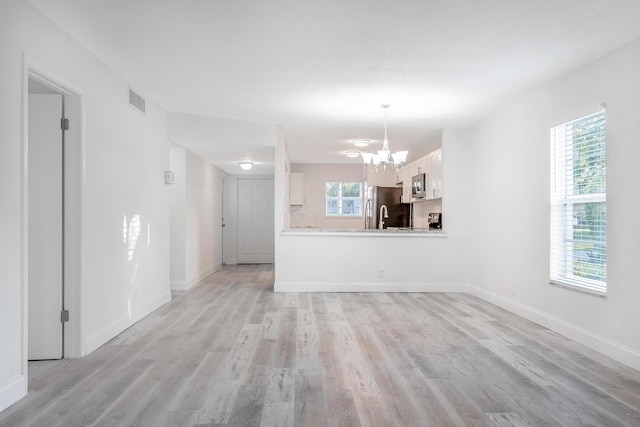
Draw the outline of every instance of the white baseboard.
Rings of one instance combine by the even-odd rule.
[[[475,296],[549,329],[605,355],[623,364],[640,371],[640,353],[632,349],[566,321],[519,302],[474,286],[469,286],[469,293]]]
[[[468,288],[468,284],[464,283],[436,283],[396,282],[294,282],[278,281],[274,283],[274,292],[467,292]]]
[[[217,264],[206,269],[195,276],[187,280],[179,281],[181,280],[174,280],[170,281],[170,289],[173,291],[183,291],[189,289],[204,279],[222,268],[222,264]]]
[[[86,354],[89,354],[119,334],[123,331],[154,311],[170,301],[171,301],[171,293],[167,291],[152,301],[132,312],[131,315],[121,319],[115,322],[106,328],[88,338],[86,344]]]
[[[0,411],[2,411],[10,406],[22,398],[27,395],[27,383],[26,379],[24,375],[21,375],[13,381],[7,385],[0,389]]]

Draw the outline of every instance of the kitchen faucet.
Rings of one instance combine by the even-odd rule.
[[[370,218],[372,215],[371,199],[367,199],[365,206],[365,229],[371,229]]]
[[[387,206],[383,204],[382,206],[381,204],[379,216],[380,217],[379,222],[379,229],[383,229],[384,222],[382,218],[388,218],[388,211]],[[383,210],[384,212],[384,217],[383,216]]]

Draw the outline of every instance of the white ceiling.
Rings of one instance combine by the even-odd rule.
[[[583,65],[640,36],[640,0],[631,0],[181,0],[29,0],[124,77],[144,95],[155,100],[170,111],[283,124],[292,162],[309,163],[356,163],[343,155],[353,138],[370,138],[379,150],[383,133],[383,103],[391,103],[388,113],[391,150],[410,149],[410,160],[438,145],[441,128],[467,127],[535,86]],[[199,154],[222,150],[230,158],[235,157],[233,145],[222,149],[220,141],[178,141]],[[250,155],[246,146],[238,148],[238,161]]]

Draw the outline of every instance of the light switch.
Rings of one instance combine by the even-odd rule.
[[[167,171],[164,171],[164,180],[165,184],[174,184],[174,171],[169,170],[165,170]]]

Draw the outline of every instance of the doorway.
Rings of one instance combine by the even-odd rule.
[[[25,325],[22,329],[24,348],[24,373],[28,372],[26,360],[60,359],[66,357],[80,357],[85,354],[82,330],[81,280],[82,276],[82,157],[82,99],[79,91],[70,84],[51,74],[38,65],[25,60],[24,113],[24,140],[23,233],[23,274]]]
[[[274,263],[274,179],[238,179],[238,264]]]

